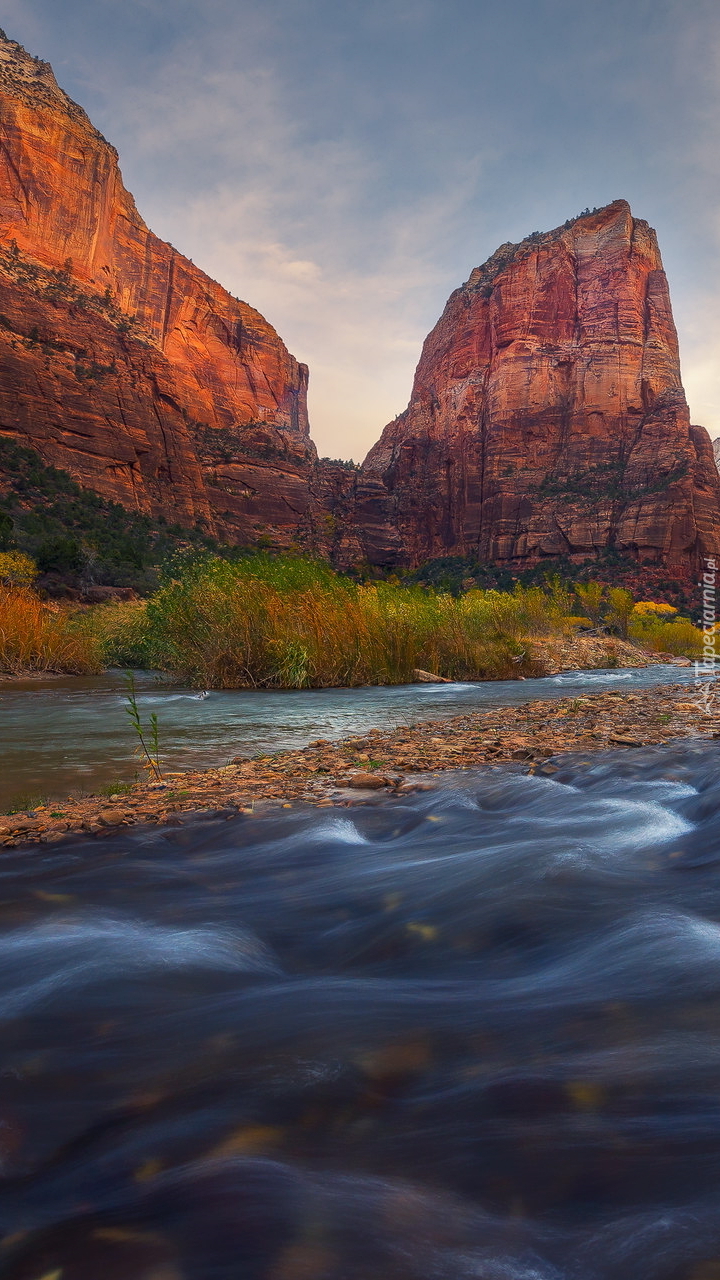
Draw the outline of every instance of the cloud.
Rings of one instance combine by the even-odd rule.
[[[474,194],[482,172],[482,160],[477,153],[446,164],[449,179],[438,190],[418,191],[396,203],[375,150],[357,139],[325,134],[306,136],[306,123],[298,121],[276,69],[259,65],[242,72],[208,62],[207,51],[193,42],[181,43],[148,84],[137,86],[123,110],[115,137],[135,138],[124,174],[148,223],[232,292],[258,309],[271,321],[293,353],[311,366],[310,404],[313,435],[322,454],[361,458],[389,419],[406,405],[423,338],[457,280],[442,264],[442,247]]]
[[[273,323],[295,355],[310,365],[310,405],[313,434],[321,454],[361,458],[387,420],[407,404],[414,369],[425,333],[443,304],[449,286],[426,251],[423,255],[419,247],[432,223],[439,235],[445,222],[444,200],[418,217],[411,211],[388,218],[383,237],[384,252],[355,265],[345,260],[330,231],[327,238],[314,246],[321,260],[297,257],[294,245],[264,238],[267,208],[256,189],[253,202],[239,202],[233,189],[198,198],[187,209],[179,237],[183,244],[197,246],[199,265],[257,308]]]
[[[717,298],[708,294],[704,296],[695,294],[683,301],[679,309],[682,326],[681,360],[683,383],[690,408],[692,421],[705,427],[713,438],[720,436],[720,363],[718,359]],[[688,315],[684,315],[686,300],[688,305]]]

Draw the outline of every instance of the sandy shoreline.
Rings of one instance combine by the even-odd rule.
[[[683,683],[634,692],[614,691],[494,708],[386,731],[377,730],[337,741],[317,740],[306,747],[248,759],[237,757],[231,764],[218,768],[166,774],[161,782],[138,782],[128,794],[109,799],[97,796],[54,802],[27,812],[0,817],[0,841],[6,848],[31,842],[54,843],[78,832],[100,835],[131,824],[172,823],[177,815],[210,810],[246,811],[258,807],[308,803],[321,806],[346,806],[365,800],[374,793],[399,794],[437,784],[444,771],[511,762],[524,764],[529,771],[552,771],[547,759],[566,750],[587,752],[669,743],[683,738],[720,738],[720,718],[694,700],[694,689]]]

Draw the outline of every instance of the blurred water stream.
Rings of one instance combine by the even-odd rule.
[[[710,1280],[720,1266],[720,742],[689,743],[558,759],[552,777],[490,767],[446,777],[440,790],[333,811],[301,808],[259,816],[235,815],[5,852],[0,863],[0,1223],[2,1280],[477,1280]]]

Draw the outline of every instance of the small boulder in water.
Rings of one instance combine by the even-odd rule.
[[[413,669],[413,678],[414,682],[423,683],[452,683],[453,681],[449,679],[433,673],[420,669]]]

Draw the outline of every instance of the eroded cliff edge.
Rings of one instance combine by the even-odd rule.
[[[620,200],[553,231],[503,246],[451,296],[441,318],[425,342],[408,409],[387,427],[364,463],[365,473],[381,478],[393,496],[394,520],[413,563],[438,555],[477,554],[481,560],[521,565],[559,554],[582,560],[610,547],[637,559],[686,570],[720,548],[720,489],[709,437],[702,428],[692,427],[681,382],[678,349],[667,284],[654,231]]]

